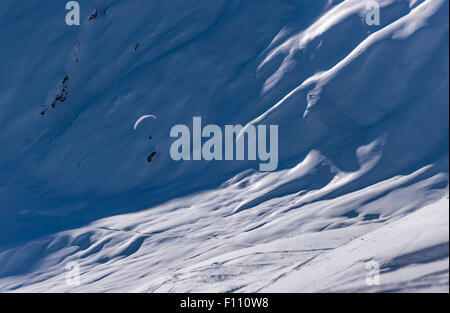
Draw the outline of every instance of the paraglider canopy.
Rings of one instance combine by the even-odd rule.
[[[144,115],[142,116],[136,121],[134,126],[134,130],[136,130],[136,129],[141,122],[146,119],[151,117],[152,118],[156,120],[157,120],[157,117],[154,115]]]

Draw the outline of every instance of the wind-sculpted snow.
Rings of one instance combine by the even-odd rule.
[[[69,27],[64,22],[64,3],[35,0],[31,2],[6,0],[0,9],[0,102],[0,286],[0,291],[129,292],[235,292],[448,291],[449,286],[448,125],[448,0],[381,0],[381,25],[366,25],[367,1],[353,0],[181,1],[81,1],[82,25]],[[191,125],[193,116],[201,116],[203,123],[221,125],[279,125],[278,169],[274,172],[258,172],[257,161],[173,161],[170,156],[170,128],[177,124]],[[375,260],[380,267],[380,286],[366,283],[366,263]],[[80,265],[80,286],[66,284],[66,264],[73,261]],[[159,117],[132,129],[139,117],[151,113]],[[158,152],[150,164],[145,160],[153,147]]]

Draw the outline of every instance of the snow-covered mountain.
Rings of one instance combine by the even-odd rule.
[[[3,0],[0,10],[0,291],[39,292],[224,292],[449,291],[449,117],[449,0],[380,0],[380,25],[367,25],[368,0],[217,0],[213,1],[195,0],[80,0],[81,26],[66,25],[66,1],[24,0]],[[174,140],[169,133],[174,124],[192,125],[194,116],[201,117],[204,125],[278,125],[278,170],[260,173],[257,161],[173,161],[169,152]],[[66,277],[70,261],[79,264],[80,285],[67,284]],[[380,266],[380,284],[367,283],[370,262]],[[134,122],[143,114],[155,114],[159,119],[146,122],[133,131]],[[150,151],[158,151],[150,164],[146,160]]]

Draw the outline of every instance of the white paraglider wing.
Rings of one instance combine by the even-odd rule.
[[[142,116],[136,121],[134,126],[134,130],[136,130],[136,129],[141,122],[146,119],[151,117],[152,118],[156,120],[158,118],[154,115],[144,115]]]

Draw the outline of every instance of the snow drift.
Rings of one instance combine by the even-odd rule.
[[[366,0],[247,1],[229,0],[157,1],[80,1],[82,20],[81,26],[66,26],[64,3],[39,0],[27,1],[5,0],[0,10],[0,102],[0,291],[137,291],[141,292],[256,291],[448,291],[448,283],[448,157],[449,145],[448,0],[381,0],[381,25],[365,25]],[[201,116],[206,124],[279,125],[279,163],[277,172],[258,173],[256,161],[196,161],[174,162],[170,157],[170,128],[177,124],[192,124],[192,116]],[[372,259],[380,263],[381,285],[367,286],[365,263]],[[70,286],[65,283],[66,264],[72,260],[80,264],[80,286]],[[133,131],[134,121],[151,111],[159,117]],[[145,159],[151,147],[159,151],[150,165]]]

